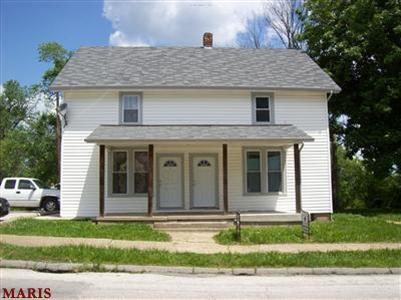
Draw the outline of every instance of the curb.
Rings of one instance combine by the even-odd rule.
[[[18,260],[0,260],[0,268],[12,268],[27,269],[44,272],[63,273],[90,272],[118,272],[138,274],[142,273],[165,274],[207,275],[232,275],[237,276],[241,275],[254,276],[283,276],[306,275],[370,275],[401,274],[401,268],[296,268],[298,267],[290,268],[215,268],[193,267],[157,266],[122,265],[102,264],[66,263],[60,263],[42,262]]]

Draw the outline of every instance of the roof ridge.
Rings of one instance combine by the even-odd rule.
[[[299,52],[306,53],[302,49],[282,48],[252,48],[230,47],[214,47],[210,49],[206,49],[201,46],[117,46],[97,45],[82,45],[77,49],[135,49],[167,49],[165,50],[172,49],[191,49],[214,50],[228,50],[251,51],[281,51],[285,52],[288,51]]]

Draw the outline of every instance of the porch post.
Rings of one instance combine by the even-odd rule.
[[[149,144],[148,147],[148,214],[150,217],[153,213],[153,188],[154,182],[153,177],[154,163],[153,156],[154,151],[153,148],[153,144]]]
[[[224,212],[227,213],[228,211],[228,159],[227,148],[227,144],[223,144],[223,194]]]
[[[105,182],[105,146],[103,145],[99,145],[99,214],[102,218],[104,216],[105,198],[104,200]]]
[[[295,179],[295,192],[296,208],[296,212],[299,213],[301,212],[301,178],[300,159],[300,153],[299,146],[298,144],[294,144],[294,159]]]

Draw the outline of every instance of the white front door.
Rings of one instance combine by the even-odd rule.
[[[217,156],[213,155],[194,155],[191,162],[192,164],[192,208],[218,208],[217,193]]]
[[[158,167],[159,180],[158,199],[158,208],[163,209],[183,208],[183,195],[182,160],[181,156],[170,155],[172,156],[162,156],[159,158]]]

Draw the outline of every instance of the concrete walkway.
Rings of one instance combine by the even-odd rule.
[[[335,251],[368,250],[373,249],[401,249],[401,243],[322,243],[288,244],[276,244],[254,245],[247,246],[243,245],[236,245],[226,246],[215,243],[212,237],[216,233],[204,232],[169,232],[172,237],[172,242],[131,241],[123,240],[85,238],[34,236],[0,235],[0,242],[5,243],[22,246],[49,246],[72,245],[85,245],[99,247],[111,247],[123,249],[131,249],[133,248],[143,250],[155,249],[173,252],[189,252],[205,254],[220,253],[241,253],[264,252],[272,252],[295,253],[309,251],[322,251],[320,252]]]

